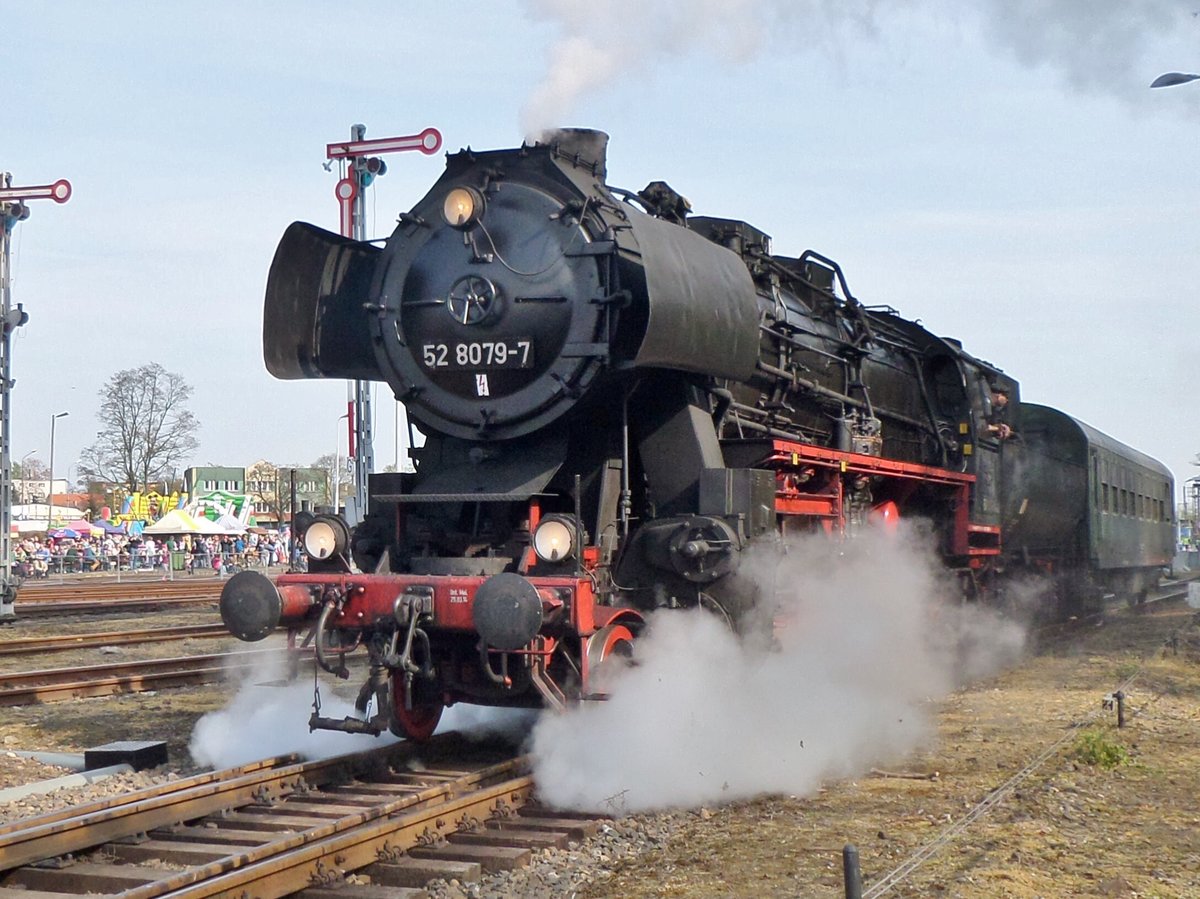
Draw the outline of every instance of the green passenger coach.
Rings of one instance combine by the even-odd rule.
[[[1005,447],[1006,484],[1022,486],[1008,493],[1005,511],[1005,554],[1017,562],[1024,558],[1050,560],[1070,591],[1098,600],[1103,593],[1117,594],[1132,604],[1143,600],[1173,560],[1175,540],[1172,474],[1162,463],[1055,409],[1031,403],[1020,404],[1019,439]]]

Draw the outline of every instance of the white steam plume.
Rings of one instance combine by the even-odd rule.
[[[667,64],[679,55],[697,49],[708,49],[731,61],[742,61],[755,54],[762,39],[760,9],[771,6],[751,0],[691,0],[687,3],[671,3],[654,0],[614,0],[601,6],[576,0],[526,0],[535,16],[557,22],[563,35],[550,47],[547,73],[521,112],[520,124],[527,138],[534,138],[549,129],[566,124],[579,99],[624,77],[638,77],[658,63]]]
[[[480,740],[496,737],[518,745],[528,738],[539,716],[539,711],[528,709],[516,709],[457,704],[446,709],[438,727],[438,733],[453,731],[461,733],[469,739]]]
[[[396,741],[389,733],[377,738],[362,734],[352,735],[329,731],[309,732],[308,721],[313,699],[312,678],[303,678],[277,687],[284,673],[283,664],[253,670],[242,677],[234,696],[225,708],[205,715],[197,721],[188,747],[194,763],[216,768],[231,767],[266,757],[296,753],[306,759],[322,758],[365,750]],[[353,714],[353,704],[333,695],[327,684],[322,684],[322,716],[340,718]]]
[[[825,778],[849,776],[909,754],[929,738],[929,699],[944,694],[964,675],[979,676],[1019,657],[1023,642],[1021,628],[978,607],[963,607],[938,596],[947,578],[927,552],[911,549],[911,541],[870,534],[842,545],[818,537],[791,547],[785,557],[749,559],[742,572],[763,586],[778,585],[779,618],[785,622],[776,648],[756,648],[762,641],[739,639],[708,612],[658,612],[635,652],[639,663],[616,673],[607,702],[592,704],[558,715],[544,715],[534,731],[535,773],[543,798],[562,807],[620,812],[721,802],[767,793],[809,794]]]
[[[686,4],[664,0],[614,0],[600,5],[582,0],[525,0],[534,16],[558,24],[561,34],[550,48],[547,72],[521,111],[520,125],[528,139],[569,122],[580,99],[622,79],[643,79],[656,68],[676,65],[682,58],[705,55],[730,65],[745,62],[766,51],[795,55],[826,47],[837,57],[844,56],[843,37],[848,32],[869,36],[885,35],[889,30],[930,25],[978,31],[987,42],[1028,67],[1045,66],[1076,90],[1122,94],[1142,93],[1158,65],[1168,69],[1187,62],[1162,59],[1156,64],[1142,63],[1149,43],[1196,31],[1195,4],[1177,0],[1135,0],[1110,4],[1073,0],[1000,0],[970,5],[934,0],[912,0],[888,7],[875,0],[690,0]]]
[[[267,664],[238,678],[233,697],[225,708],[198,719],[188,747],[195,764],[217,768],[230,767],[267,757],[295,753],[306,759],[324,758],[394,744],[398,739],[386,732],[379,737],[322,730],[309,732],[308,721],[313,700],[312,675],[282,684],[283,663]],[[517,744],[527,738],[538,714],[530,710],[493,708],[459,705],[445,710],[437,732],[457,731],[472,739],[499,737]],[[333,695],[330,683],[321,683],[321,716],[339,719],[356,715],[352,703]]]

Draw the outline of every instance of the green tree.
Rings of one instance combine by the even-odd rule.
[[[80,467],[83,476],[123,485],[131,493],[172,474],[198,447],[196,435],[200,425],[187,406],[193,390],[180,375],[168,371],[159,363],[150,363],[118,372],[99,390],[101,405],[97,417],[101,424],[96,441],[82,451]]]

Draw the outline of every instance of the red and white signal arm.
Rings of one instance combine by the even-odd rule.
[[[346,177],[338,181],[335,187],[335,195],[339,203],[340,211],[340,223],[341,235],[349,237],[353,236],[353,214],[354,204],[358,194],[358,189],[353,178]]]
[[[442,136],[437,129],[432,127],[425,129],[418,134],[378,139],[331,143],[327,145],[327,158],[332,159],[363,156],[381,153],[409,151],[418,151],[426,155],[434,154],[442,147]]]
[[[70,182],[65,179],[60,179],[52,184],[36,186],[0,188],[0,201],[9,200],[18,201],[36,199],[50,199],[59,204],[67,202],[71,198],[72,190]]]

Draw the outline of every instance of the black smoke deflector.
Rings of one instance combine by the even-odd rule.
[[[264,360],[270,373],[280,379],[324,378],[383,380],[373,352],[364,303],[368,303],[371,284],[381,250],[300,221],[294,223],[284,232],[270,269],[265,298],[263,337]]]

